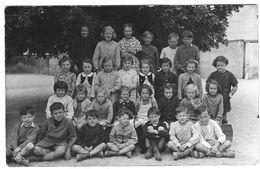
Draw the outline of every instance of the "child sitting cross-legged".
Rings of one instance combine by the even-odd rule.
[[[13,160],[18,163],[22,165],[28,166],[29,164],[29,160],[24,157],[28,155],[32,152],[32,151],[34,147],[34,143],[35,143],[39,128],[34,122],[35,114],[34,116],[34,111],[32,107],[27,106],[23,108],[22,108],[20,112],[21,122],[17,123],[12,130],[10,142],[7,143],[6,153],[7,159],[11,158]]]
[[[129,158],[133,157],[132,156],[132,152],[135,148],[135,144],[137,143],[137,135],[135,129],[130,123],[130,119],[132,116],[132,114],[130,110],[126,108],[123,108],[119,110],[118,114],[119,120],[118,118],[119,123],[115,124],[110,133],[110,140],[107,144],[108,151],[105,152],[105,156],[125,155]]]
[[[149,145],[147,151],[145,155],[145,159],[150,159],[154,155],[156,160],[159,161],[163,160],[162,159],[160,153],[161,150],[162,152],[165,148],[165,141],[168,140],[169,135],[168,133],[166,124],[163,122],[159,121],[160,117],[160,114],[158,108],[154,107],[151,107],[148,111],[148,116],[149,120],[143,127],[144,133],[144,137],[149,140]]]
[[[98,112],[95,110],[90,110],[86,113],[86,117],[87,123],[85,124],[79,129],[77,141],[75,145],[73,145],[72,150],[77,153],[77,161],[81,161],[85,159],[90,158],[93,156],[97,155],[101,157],[103,157],[103,151],[106,147],[106,144],[104,143],[105,133],[103,126],[98,123]]]
[[[67,160],[71,159],[71,148],[72,146],[75,142],[77,138],[75,128],[71,120],[65,117],[65,113],[64,106],[62,103],[58,102],[54,102],[50,107],[51,115],[51,117],[47,119],[43,125],[41,127],[38,138],[40,141],[35,145],[34,152],[35,156],[36,155],[40,157],[34,160],[41,161],[49,161],[65,156],[66,161]]]
[[[206,109],[203,105],[204,109],[201,109],[199,116],[199,120],[195,125],[196,128],[200,134],[201,138],[200,137],[200,142],[196,145],[196,149],[202,157],[205,155],[210,156],[221,157],[225,157],[234,158],[235,156],[234,152],[226,150],[231,147],[231,143],[228,139],[227,141],[225,135],[218,124],[215,120],[210,119],[210,115],[208,111],[206,111]]]
[[[191,121],[189,121],[187,113],[187,108],[180,106],[180,107],[176,109],[177,114],[176,116],[178,120],[179,121],[173,122],[171,123],[170,128],[169,135],[170,133],[170,140],[167,144],[168,148],[172,151],[173,151],[173,159],[175,160],[187,157],[189,155],[191,155],[193,150],[195,146],[199,141],[199,134],[194,125]]]

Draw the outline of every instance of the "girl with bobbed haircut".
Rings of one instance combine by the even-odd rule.
[[[65,55],[59,60],[58,65],[61,66],[62,64],[63,63],[67,61],[69,61],[69,62],[72,66],[72,60],[69,58],[70,57]]]
[[[177,85],[175,84],[171,84],[167,83],[169,84],[164,85],[164,90],[167,89],[172,89],[173,95],[174,96],[178,95],[177,94]]]
[[[193,84],[188,84],[190,85],[186,85],[184,88],[184,94],[186,98],[187,96],[187,91],[190,90],[194,90],[195,92],[195,97],[198,97],[199,98],[200,93],[198,89],[198,87]]]
[[[105,26],[103,29],[103,30],[101,34],[101,36],[105,39],[104,35],[105,31],[111,31],[112,33],[112,40],[116,39],[117,35],[116,37],[116,33],[113,27],[111,26]]]
[[[66,94],[68,90],[68,86],[66,82],[62,81],[57,81],[56,83],[55,81],[54,87],[54,91],[55,93],[57,89],[64,89]]]
[[[198,66],[198,61],[197,61],[194,59],[190,59],[185,62],[185,67],[184,68],[186,72],[187,70],[188,63],[189,64],[195,64],[195,72]]]
[[[213,61],[212,65],[215,67],[217,67],[217,62],[221,62],[226,64],[227,66],[229,63],[229,62],[227,58],[223,56],[217,56]]]
[[[77,94],[77,93],[82,92],[84,92],[85,96],[89,95],[88,94],[88,92],[86,88],[83,84],[80,84],[76,86],[74,91],[73,98],[75,98]]]
[[[128,61],[132,62],[130,63],[133,64],[133,59],[130,54],[126,53],[127,54],[123,54],[121,61],[121,69],[123,67],[123,63],[127,61]]]
[[[153,92],[150,86],[146,84],[141,85],[138,89],[138,92],[141,97],[141,93],[143,89],[147,89],[149,93],[150,96],[153,95]]]
[[[212,79],[208,80],[210,81],[207,81],[205,88],[206,92],[209,93],[209,88],[210,84],[213,84],[217,86],[217,93],[220,93],[221,89],[220,85],[219,84],[216,80]]]

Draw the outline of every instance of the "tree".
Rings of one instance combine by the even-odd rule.
[[[117,41],[123,37],[122,30],[122,24],[130,22],[135,25],[135,36],[141,41],[142,32],[149,30],[153,32],[155,36],[154,43],[159,50],[167,45],[167,35],[172,32],[180,33],[187,28],[194,32],[194,43],[203,51],[208,51],[213,47],[218,47],[218,44],[226,41],[226,32],[228,25],[228,17],[232,15],[232,12],[239,12],[239,8],[243,5],[197,5],[175,6],[170,6],[54,6],[12,6],[5,9],[5,23],[6,58],[8,59],[15,55],[19,55],[28,48],[32,51],[42,55],[46,52],[53,53],[67,50],[72,39],[79,35],[80,31],[80,25],[83,23],[88,23],[91,32],[90,35],[95,43],[101,40],[100,34],[104,25],[111,25],[116,31],[118,35]]]

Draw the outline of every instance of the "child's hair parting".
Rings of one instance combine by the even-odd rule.
[[[215,67],[217,67],[217,62],[222,62],[226,64],[227,66],[229,62],[227,58],[223,56],[217,56],[213,61],[212,65]]]
[[[192,31],[188,30],[186,30],[181,33],[182,38],[193,38],[194,35],[193,35]]]
[[[142,38],[144,38],[148,36],[149,35],[151,35],[153,39],[154,34],[150,31],[145,31],[142,36]]]
[[[55,93],[57,89],[64,89],[66,94],[68,90],[68,86],[66,82],[62,81],[57,81],[54,85],[54,91]]]
[[[209,93],[209,88],[210,84],[213,84],[217,86],[217,93],[220,93],[221,89],[220,85],[219,84],[216,80],[212,79],[211,79],[207,81],[205,89],[206,89],[207,93]]]
[[[142,70],[143,63],[144,64],[148,64],[149,66],[149,70],[150,72],[154,72],[154,70],[153,65],[152,65],[150,60],[148,59],[142,59],[140,63],[140,70]]]
[[[178,106],[180,107],[176,108],[176,114],[178,114],[182,112],[188,113],[187,112],[187,108],[183,106]]]
[[[172,84],[168,83],[164,85],[164,90],[167,89],[172,89],[173,95],[174,96],[178,95],[177,94],[177,85],[176,84]]]
[[[125,86],[121,86],[119,93],[121,95],[123,91],[127,91],[129,95],[129,98],[131,96],[131,92],[129,88],[130,87]]]
[[[171,69],[172,65],[172,63],[170,59],[166,57],[165,57],[163,58],[162,58],[160,66],[162,67],[162,64],[167,63],[169,63]]]
[[[98,113],[99,115],[98,111],[94,110],[88,110],[86,113],[85,119],[86,118],[87,119],[89,117],[96,117],[98,119],[99,118]]]
[[[150,86],[146,84],[144,84],[140,86],[138,90],[139,95],[141,96],[141,92],[145,89],[147,89],[149,93],[150,97],[153,93],[152,90]]]
[[[86,97],[88,93],[88,92],[86,87],[82,84],[79,84],[79,85],[75,87],[73,99],[74,98],[76,97],[77,93],[82,92],[86,93],[85,94]]]
[[[93,68],[93,61],[92,60],[87,58],[88,59],[84,59],[82,62],[82,68],[84,63],[88,63],[92,65]]]
[[[112,33],[112,40],[115,39],[116,39],[116,35],[115,31],[112,26],[105,26],[103,29],[102,33],[101,34],[101,35],[104,39],[104,35],[106,31],[111,31]]]
[[[21,108],[20,111],[20,116],[26,115],[29,114],[33,116],[35,113],[34,108],[31,106],[25,106]]]
[[[67,61],[69,61],[72,66],[72,60],[69,58],[70,57],[65,55],[59,60],[58,65],[61,66],[62,64],[63,63]]]
[[[127,27],[131,28],[133,33],[134,33],[134,25],[131,23],[126,23],[124,24],[123,25],[123,29],[124,31],[126,27]]]
[[[54,102],[50,107],[50,111],[52,114],[54,110],[58,110],[63,109],[64,111],[64,105],[62,103],[58,102]]]
[[[155,114],[160,116],[160,113],[157,107],[153,106],[149,108],[148,111],[148,118],[150,115],[154,115]]]
[[[104,68],[104,64],[110,61],[112,61],[113,68],[115,66],[114,59],[111,57],[105,57],[102,61],[101,66],[102,64],[102,68]]]
[[[198,65],[198,61],[197,61],[194,59],[190,59],[186,61],[185,63],[185,67],[184,67],[186,71],[187,69],[188,64],[195,64],[195,70],[196,70]]]
[[[101,87],[102,88],[97,88],[95,91],[95,96],[96,98],[99,93],[104,93],[104,94],[106,98],[108,94],[106,89],[105,89]]]
[[[197,111],[198,115],[200,115],[204,112],[206,111],[207,113],[206,109],[207,109],[205,105],[201,104],[203,105],[201,105],[198,107],[196,113]]]
[[[175,38],[178,40],[179,40],[179,35],[176,33],[172,33],[168,35],[168,40],[172,40],[170,39]]]
[[[199,91],[197,86],[193,84],[189,84],[185,86],[184,89],[184,93],[187,98],[187,91],[190,90],[194,90],[195,92],[195,97],[199,97]]]
[[[125,54],[124,54],[121,60],[121,66],[123,66],[123,63],[127,61],[130,61],[132,65],[133,61],[133,59],[131,55],[127,53]]]
[[[126,108],[123,108],[119,109],[118,113],[117,113],[119,118],[126,114],[127,116],[128,114],[130,120],[131,119],[133,118],[133,114],[132,114],[131,110],[130,110]]]

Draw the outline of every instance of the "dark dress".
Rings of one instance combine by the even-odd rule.
[[[158,107],[161,114],[160,120],[162,121],[166,121],[169,125],[172,121],[173,122],[177,120],[176,117],[176,108],[178,107],[179,103],[178,99],[176,99],[178,98],[173,96],[171,99],[168,99],[163,96],[163,97],[160,98],[158,102]]]

